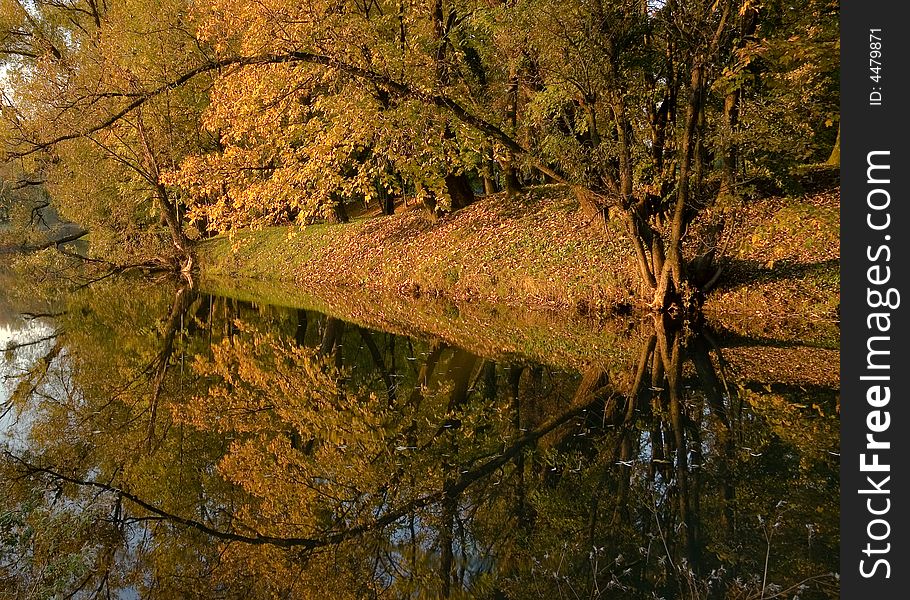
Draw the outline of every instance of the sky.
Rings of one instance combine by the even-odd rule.
[[[17,383],[17,375],[21,374],[49,351],[53,340],[48,340],[10,352],[3,351],[11,343],[21,343],[40,339],[53,333],[54,329],[49,323],[39,320],[26,321],[21,319],[0,323],[0,446],[19,447],[23,446],[33,418],[32,412],[28,410],[21,413],[15,410],[7,410],[7,404]]]

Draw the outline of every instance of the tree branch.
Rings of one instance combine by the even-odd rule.
[[[50,238],[40,242],[31,244],[24,244],[16,246],[0,246],[0,255],[23,253],[32,253],[80,239],[89,233],[87,230],[81,228],[70,233],[54,238]]]
[[[504,145],[510,152],[533,159],[537,169],[560,183],[565,183],[566,179],[554,170],[533,157],[532,153],[496,125],[472,113],[455,100],[442,94],[419,90],[385,75],[324,55],[307,52],[291,52],[284,54],[275,54],[247,57],[230,57],[200,65],[170,82],[137,96],[135,92],[109,92],[104,95],[110,98],[122,97],[134,99],[100,122],[81,131],[64,134],[42,142],[28,142],[33,147],[17,152],[10,152],[8,156],[20,158],[49,148],[59,143],[88,136],[111,126],[131,112],[157,96],[180,87],[200,75],[225,68],[287,63],[302,63],[318,65],[334,69],[360,80],[371,82],[402,98],[411,98],[448,111],[458,120]]]

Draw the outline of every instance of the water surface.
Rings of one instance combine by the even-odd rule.
[[[342,292],[320,305],[324,312],[225,297],[170,282],[109,279],[55,298],[51,316],[37,317],[20,297],[0,328],[3,343],[23,345],[3,355],[3,482],[0,494],[0,596],[25,598],[691,598],[836,598],[838,590],[838,352],[815,340],[750,338],[725,329],[678,330],[652,317],[599,321],[541,313],[527,317],[501,307],[478,317],[474,308],[411,306],[392,310],[400,299],[355,306]]]

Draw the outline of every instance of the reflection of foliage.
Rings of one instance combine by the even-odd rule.
[[[244,511],[252,520],[267,526],[272,535],[294,536],[301,529],[307,530],[329,525],[333,515],[322,512],[326,502],[344,504],[353,515],[359,512],[355,505],[367,499],[360,490],[376,488],[379,481],[365,487],[362,477],[368,474],[382,475],[369,465],[385,454],[382,407],[375,397],[347,397],[339,383],[340,373],[314,350],[296,347],[271,335],[253,335],[246,340],[247,327],[240,324],[234,336],[213,347],[211,359],[197,358],[196,371],[215,380],[206,395],[196,398],[180,410],[187,422],[202,429],[230,435],[233,439],[228,455],[222,459],[219,469],[224,476],[244,489],[257,503]]]
[[[6,482],[0,489],[0,495],[4,500],[4,506],[0,510],[0,575],[0,595],[11,598],[42,598],[59,597],[85,583],[99,565],[107,560],[107,547],[116,547],[121,541],[113,527],[97,527],[104,508],[88,504],[78,511],[47,503],[37,490],[28,489],[22,490]],[[13,472],[3,472],[4,479],[18,476]],[[16,578],[6,576],[13,573],[18,574]]]
[[[620,377],[595,368],[577,375],[518,359],[498,363],[443,344],[387,335],[319,315],[198,295],[188,288],[166,293],[138,282],[109,280],[67,297],[66,315],[58,316],[60,355],[51,359],[48,381],[18,403],[20,413],[33,415],[25,450],[12,448],[3,463],[0,580],[7,590],[34,585],[65,595],[81,585],[85,591],[134,589],[144,597],[244,597],[466,597],[747,598],[806,582],[801,598],[833,598],[832,557],[837,557],[837,462],[827,453],[837,447],[827,390],[777,389],[769,395],[740,384],[726,368],[720,347],[696,334],[677,333],[663,325],[628,338],[635,345],[622,355],[639,357]],[[29,569],[9,566],[14,555],[28,561]],[[820,409],[798,408],[812,397]]]

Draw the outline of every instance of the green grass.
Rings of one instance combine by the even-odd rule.
[[[586,226],[563,188],[548,185],[530,192],[527,198],[517,204],[502,196],[485,199],[435,223],[416,211],[341,225],[314,225],[303,229],[281,228],[239,232],[230,238],[222,236],[201,244],[200,254],[202,269],[205,275],[309,284],[364,287],[378,293],[395,292],[413,296],[440,296],[455,300],[481,300],[498,304],[576,309],[579,305],[604,312],[615,306],[635,302],[630,253],[623,232],[618,229],[609,236]]]

